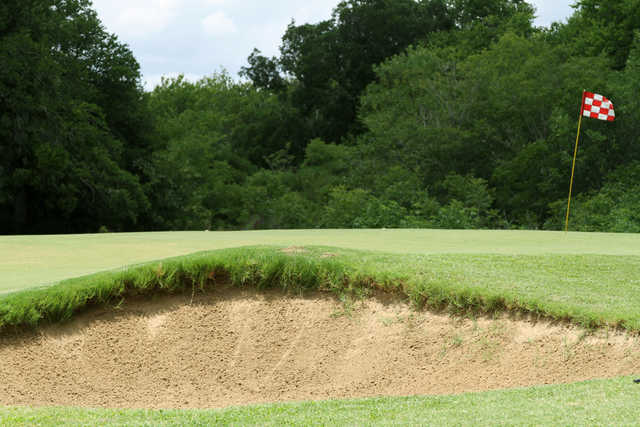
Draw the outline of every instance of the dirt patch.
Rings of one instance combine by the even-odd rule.
[[[300,246],[292,246],[290,247],[284,248],[280,250],[281,252],[291,254],[304,253],[309,252],[304,247]]]
[[[337,255],[333,253],[328,252],[324,252],[320,257],[321,258],[329,258],[336,257]]]
[[[639,373],[640,365],[640,344],[637,337],[602,330],[590,335],[578,328],[502,318],[461,319],[427,312],[415,312],[398,299],[371,299],[346,306],[324,293],[297,298],[274,292],[262,293],[230,289],[197,296],[190,305],[191,296],[157,298],[151,301],[130,301],[120,309],[94,310],[65,325],[44,328],[37,333],[0,337],[0,405],[62,405],[104,407],[161,408],[208,408],[277,401],[400,395],[454,393],[567,382]]]

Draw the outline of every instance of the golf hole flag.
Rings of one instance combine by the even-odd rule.
[[[615,119],[614,107],[610,100],[599,94],[593,94],[595,93],[585,91],[583,99],[582,112],[583,116],[601,120],[612,121]]]
[[[569,215],[571,203],[571,199],[575,168],[582,117],[587,117],[607,121],[614,121],[615,117],[614,107],[611,101],[602,95],[589,92],[585,90],[582,97],[581,113],[579,119],[571,173],[570,187],[566,213],[565,226],[565,232],[568,232],[569,222]]]

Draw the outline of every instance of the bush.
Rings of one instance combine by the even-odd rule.
[[[446,205],[441,207],[436,215],[433,219],[432,223],[436,228],[451,229],[469,229],[480,228],[482,222],[477,208],[473,207],[467,207],[461,202],[457,200],[453,200]]]
[[[329,200],[324,210],[320,224],[324,227],[333,228],[380,228],[384,227],[393,228],[399,227],[407,214],[406,210],[394,201],[378,199],[367,191],[362,189],[355,189],[349,190],[342,186],[336,186],[329,192]]]
[[[268,221],[272,228],[293,228],[297,229],[308,228],[313,228],[317,227],[318,215],[318,208],[314,203],[306,199],[297,192],[291,192],[285,194],[273,202],[272,207],[272,218]]]
[[[619,168],[607,177],[606,183],[599,192],[580,195],[571,200],[570,229],[577,231],[620,232],[636,233],[640,231],[640,185],[637,181],[640,177],[640,162],[635,162]],[[566,216],[566,200],[559,200],[549,205],[554,214],[545,224],[545,229],[563,229]]]

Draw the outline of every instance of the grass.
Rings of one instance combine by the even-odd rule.
[[[444,230],[281,230],[277,231],[200,232],[171,232],[37,236],[0,236],[0,293],[55,283],[61,280],[134,264],[201,251],[261,244],[334,246],[350,249],[375,250],[393,253],[432,254],[454,254],[546,255],[557,254],[640,255],[640,236],[632,234],[539,232],[533,231]]]
[[[109,426],[128,425],[147,426],[202,425],[423,425],[616,425],[638,425],[637,403],[640,396],[640,384],[634,384],[630,376],[611,380],[598,380],[569,384],[444,396],[402,397],[289,403],[230,408],[222,410],[127,410],[64,408],[32,408],[18,407],[0,408],[0,425],[100,425]]]
[[[64,281],[48,287],[11,293],[0,296],[0,328],[31,326],[68,319],[75,313],[91,305],[116,302],[127,296],[157,293],[196,292],[221,283],[262,288],[277,288],[298,293],[310,290],[334,291],[338,296],[360,296],[375,288],[403,294],[417,307],[428,307],[456,312],[490,312],[508,310],[520,311],[554,319],[571,321],[587,327],[612,326],[638,332],[640,328],[640,257],[604,255],[551,255],[397,254],[326,247],[307,247],[306,251],[293,254],[284,253],[277,247],[247,247],[203,252],[146,264],[119,271],[110,271]],[[327,251],[337,256],[322,257]]]
[[[503,231],[381,230],[313,230],[303,231],[150,233],[67,236],[28,236],[0,237],[0,330],[27,327],[66,320],[89,306],[107,303],[116,305],[129,296],[160,293],[199,292],[222,283],[261,288],[277,288],[298,293],[319,289],[336,293],[345,303],[343,315],[349,315],[349,304],[376,288],[405,295],[414,304],[461,313],[512,310],[578,323],[588,327],[615,326],[640,333],[640,237],[636,235]],[[627,377],[619,379],[451,396],[413,397],[279,404],[205,411],[154,410],[120,410],[65,408],[0,408],[0,425],[327,425],[408,424],[473,425],[625,425],[637,423],[637,404],[640,388]],[[292,245],[305,246],[306,252],[283,253],[280,248]],[[268,243],[275,246],[234,247]],[[337,256],[322,257],[327,251]]]

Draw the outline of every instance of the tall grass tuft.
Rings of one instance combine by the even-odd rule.
[[[64,281],[49,287],[17,292],[0,296],[0,329],[32,327],[67,320],[87,307],[104,304],[114,304],[132,296],[202,292],[220,285],[266,289],[278,288],[286,292],[301,293],[312,290],[333,292],[337,295],[363,295],[374,289],[401,294],[418,308],[425,307],[459,313],[515,310],[555,319],[572,321],[588,327],[611,326],[640,332],[640,281],[640,257],[595,255],[535,255],[521,256],[458,254],[442,255],[398,255],[375,252],[322,247],[308,247],[305,251],[286,253],[277,247],[260,246],[209,251],[147,263],[117,271],[109,271]],[[329,249],[332,256],[325,256]]]

